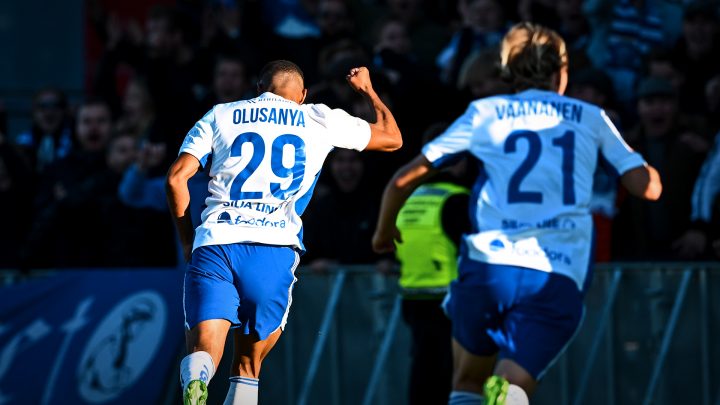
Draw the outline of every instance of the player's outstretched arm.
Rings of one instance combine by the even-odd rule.
[[[175,222],[184,251],[185,259],[189,260],[192,249],[194,234],[190,212],[190,195],[187,183],[190,178],[197,172],[200,167],[200,163],[197,158],[187,153],[182,153],[171,166],[167,175],[166,184],[166,194],[171,214]]]
[[[402,206],[417,187],[437,172],[422,153],[409,163],[398,170],[385,188],[382,198],[378,222],[372,240],[373,250],[378,253],[391,252],[395,250],[394,241],[402,242],[400,233],[396,226],[397,216]]]
[[[368,69],[365,67],[357,67],[350,70],[347,79],[352,88],[364,96],[375,112],[377,118],[376,122],[370,124],[371,134],[370,140],[365,150],[388,151],[393,151],[399,149],[402,145],[402,139],[400,130],[391,112],[373,89]]]
[[[626,189],[633,195],[637,197],[653,201],[659,200],[662,192],[662,184],[659,174],[656,169],[648,164],[632,169],[624,173],[621,177],[621,182]]]

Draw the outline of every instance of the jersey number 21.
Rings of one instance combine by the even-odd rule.
[[[531,203],[542,204],[544,195],[538,191],[524,191],[520,189],[523,180],[539,161],[541,154],[542,144],[539,134],[533,131],[525,130],[513,131],[506,139],[504,146],[504,153],[513,153],[517,151],[517,144],[520,139],[524,139],[528,144],[528,152],[523,161],[511,177],[508,187],[508,203]],[[563,205],[572,205],[576,202],[573,177],[574,169],[574,157],[575,135],[574,131],[566,131],[562,136],[552,139],[552,145],[561,148],[562,152],[563,200]]]

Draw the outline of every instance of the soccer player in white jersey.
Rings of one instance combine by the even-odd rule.
[[[374,91],[367,67],[352,68],[347,77],[350,86],[364,96],[376,114],[376,123],[370,124],[339,109],[331,109],[324,105],[303,104],[306,96],[302,71],[291,61],[274,61],[263,67],[258,85],[259,97],[214,106],[187,134],[177,159],[169,171],[167,181],[168,201],[189,261],[184,284],[184,303],[187,349],[190,354],[181,361],[181,379],[185,404],[205,404],[207,399],[207,387],[221,358],[228,330],[234,329],[234,357],[231,373],[231,385],[224,404],[256,404],[258,395],[258,378],[262,361],[278,340],[287,318],[299,255],[303,251],[301,215],[307,205],[327,154],[335,147],[363,150],[394,151],[402,145],[401,134],[393,116]],[[211,156],[209,192],[201,223],[194,231],[191,226],[187,180],[209,161]]]
[[[385,189],[373,246],[378,253],[394,250],[394,240],[401,242],[395,223],[398,211],[413,190],[455,157],[468,153],[483,163],[482,172],[473,190],[470,207],[473,232],[465,236],[460,252],[458,279],[453,282],[445,302],[445,309],[452,322],[454,373],[450,404],[481,404],[484,396],[485,404],[528,404],[528,397],[545,371],[561,353],[579,328],[583,312],[582,297],[590,278],[593,238],[592,221],[588,206],[591,198],[593,175],[599,159],[603,159],[620,174],[622,183],[633,195],[651,200],[659,198],[662,186],[657,172],[627,146],[603,110],[595,106],[563,95],[567,81],[567,57],[564,40],[552,30],[530,23],[520,23],[505,35],[501,48],[502,75],[511,82],[516,93],[477,100],[445,132],[424,147],[421,154],[397,172]]]

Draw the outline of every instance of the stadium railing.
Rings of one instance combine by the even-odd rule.
[[[593,283],[586,295],[586,312],[580,331],[563,354],[545,376],[533,398],[533,404],[693,404],[720,405],[720,315],[720,263],[657,263],[639,262],[602,264],[595,267]],[[304,267],[298,270],[292,308],[284,335],[264,364],[261,386],[261,404],[405,404],[411,340],[402,319],[397,274],[378,273],[371,266],[342,266],[323,273],[315,273]],[[226,394],[230,348],[211,386],[211,403],[221,403]],[[0,271],[0,285],[9,288],[18,283],[55,274],[52,270],[26,272]],[[166,375],[151,376],[156,380],[169,382],[165,404],[179,401],[176,364]],[[178,346],[178,361],[184,350]]]

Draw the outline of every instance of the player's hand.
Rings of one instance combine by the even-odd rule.
[[[396,250],[394,241],[397,241],[398,243],[402,243],[402,240],[400,232],[394,225],[391,229],[385,230],[377,229],[374,234],[372,240],[372,247],[375,252],[380,254],[393,252]]]
[[[352,68],[346,78],[351,87],[356,91],[362,94],[367,94],[372,91],[372,84],[370,79],[369,70],[365,67],[355,67],[357,68]]]

